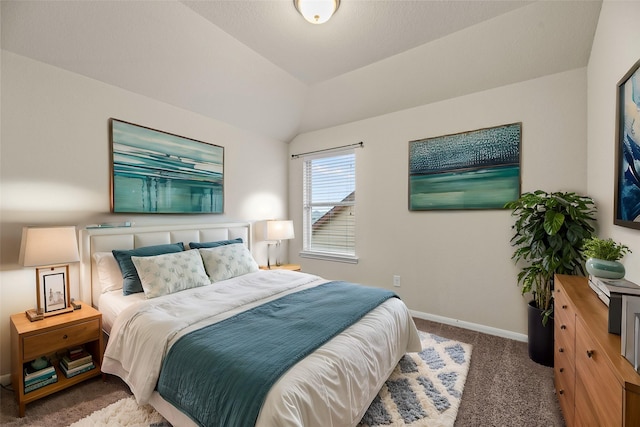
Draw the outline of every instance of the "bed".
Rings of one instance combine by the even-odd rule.
[[[97,307],[103,314],[103,325],[109,338],[102,366],[103,372],[119,376],[128,384],[139,403],[149,403],[173,425],[356,426],[404,353],[421,349],[417,330],[404,303],[386,290],[325,279],[308,273],[280,270],[260,271],[251,256],[252,231],[250,222],[178,226],[131,227],[85,229],[80,232],[81,270],[81,299]],[[126,295],[128,278],[118,277],[122,252],[133,261],[144,289]],[[161,246],[171,252],[144,255],[146,249]],[[168,261],[185,269],[165,268]],[[202,263],[206,279],[202,274],[198,261]],[[184,250],[174,249],[174,245],[182,246]]]

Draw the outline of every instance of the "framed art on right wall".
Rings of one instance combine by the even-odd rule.
[[[409,211],[480,209],[504,209],[505,203],[515,200],[520,196],[520,152],[522,129],[522,122],[458,133],[409,141]]]
[[[614,224],[631,228],[640,229],[640,59],[631,68],[617,84],[616,125],[616,175],[614,199]]]

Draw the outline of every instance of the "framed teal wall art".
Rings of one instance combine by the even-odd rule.
[[[616,163],[617,170],[616,174],[614,204],[614,224],[630,228],[640,229],[640,59],[631,68],[618,84],[617,88]]]
[[[191,139],[115,119],[110,119],[110,134],[112,162],[111,199],[111,211],[115,213],[224,213],[224,147]]]
[[[521,183],[520,176],[520,151],[522,127],[521,122],[449,135],[412,141],[409,142],[409,211],[464,209],[502,209],[507,202],[515,200],[520,196]]]

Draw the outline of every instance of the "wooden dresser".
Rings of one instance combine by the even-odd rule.
[[[633,367],[621,354],[621,336],[608,333],[608,308],[589,287],[585,277],[561,275],[557,275],[555,280],[554,303],[555,346],[554,367],[555,388],[567,426],[593,426],[606,427],[611,426],[640,427],[640,376]]]

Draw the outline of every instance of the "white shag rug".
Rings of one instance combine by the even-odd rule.
[[[129,427],[170,426],[158,412],[150,405],[139,406],[133,396],[120,400],[100,410],[96,411],[90,415],[72,424],[70,427]]]
[[[364,427],[398,427],[402,426],[419,427],[450,427],[454,425],[469,367],[472,345],[448,339],[424,332],[420,332],[423,349],[420,353],[408,353],[402,358],[393,372],[372,403],[359,426]],[[114,403],[69,426],[72,427],[93,427],[98,426],[121,427],[172,427],[169,423],[149,405],[138,406],[133,395]]]

